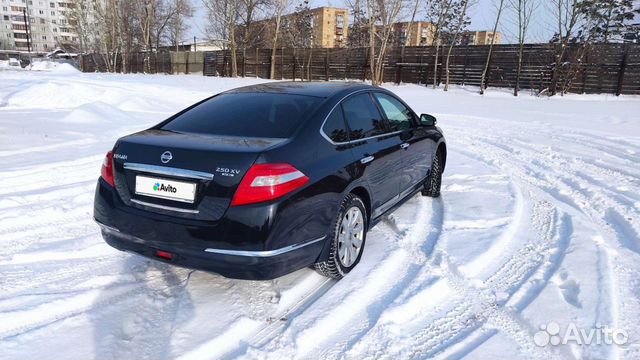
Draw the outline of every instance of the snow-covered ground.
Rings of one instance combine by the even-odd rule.
[[[526,95],[514,99],[507,91],[493,90],[481,98],[474,89],[456,88],[447,93],[414,85],[386,86],[408,101],[416,111],[436,114],[448,140],[449,157],[440,200],[416,196],[372,230],[360,265],[341,282],[332,282],[306,269],[270,282],[231,280],[212,274],[173,267],[109,248],[102,240],[92,218],[93,193],[103,156],[119,136],[147,127],[202,98],[227,89],[264,80],[206,78],[201,76],[121,75],[23,71],[0,73],[0,359],[95,359],[346,358],[552,359],[640,359],[640,97],[576,96],[537,98]],[[579,345],[575,337],[564,344],[540,346],[546,340],[565,340],[568,327],[593,335],[589,345]],[[605,344],[602,334],[609,328],[629,337],[623,346]],[[550,337],[558,324],[562,338]]]

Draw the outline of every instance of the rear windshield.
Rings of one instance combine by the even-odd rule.
[[[245,137],[256,137],[285,138],[290,137],[311,111],[321,102],[322,98],[302,95],[266,93],[231,93],[229,94],[221,94],[210,99],[181,114],[163,126],[162,129],[171,131],[208,134]]]

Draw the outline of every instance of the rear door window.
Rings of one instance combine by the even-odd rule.
[[[368,93],[362,93],[351,97],[343,101],[342,105],[345,117],[350,131],[349,138],[353,140],[384,134],[386,132],[385,123],[381,115],[371,97]]]
[[[374,95],[380,105],[388,120],[391,131],[406,130],[413,126],[414,116],[412,111],[401,102],[390,95],[376,92]]]
[[[304,122],[309,115],[323,99],[318,97],[289,94],[261,93],[229,93],[216,96],[179,115],[164,125],[161,129],[180,132],[246,137],[287,138]]]
[[[333,141],[337,143],[345,142],[349,142],[349,139],[344,119],[343,112],[340,106],[337,106],[331,113],[327,119],[322,129],[325,135],[326,135]]]

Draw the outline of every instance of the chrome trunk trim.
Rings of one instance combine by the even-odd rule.
[[[185,169],[168,167],[152,165],[137,163],[131,163],[127,162],[123,164],[125,169],[162,175],[165,175],[183,178],[201,180],[211,180],[214,178],[214,174],[205,172],[191,170]]]
[[[186,213],[195,214],[199,213],[199,210],[186,209],[156,204],[151,203],[135,199],[131,199],[131,202],[141,205],[160,209],[165,210],[179,212]]]
[[[285,247],[274,250],[258,251],[231,250],[221,249],[208,248],[203,251],[207,252],[220,254],[227,255],[239,256],[258,257],[268,257],[280,255],[301,248],[318,242],[323,240],[327,237],[325,236],[306,242],[290,245]]]

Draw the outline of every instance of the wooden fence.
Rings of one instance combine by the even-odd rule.
[[[569,91],[579,93],[640,94],[640,44],[600,44],[591,46],[586,53],[577,45],[570,46],[565,53],[557,73],[558,83],[570,83]],[[368,48],[339,49],[333,48],[296,49],[286,48],[276,50],[275,65],[275,79],[345,80],[370,79]],[[435,76],[437,83],[444,83],[445,76],[444,65],[447,47],[438,57],[438,70],[434,72],[434,47],[389,48],[384,58],[384,82],[432,84]],[[551,87],[556,57],[556,44],[527,44],[524,48],[520,87],[540,92]],[[487,57],[489,46],[455,46],[452,51],[450,62],[450,84],[479,85]],[[495,45],[486,80],[487,86],[513,88],[516,82],[518,45]],[[237,52],[238,76],[269,78],[271,63],[271,49],[254,49]],[[204,76],[230,76],[230,52],[225,50],[204,53]],[[583,51],[586,55],[580,56]]]
[[[115,63],[115,72],[123,72],[123,60],[125,60],[126,68],[126,73],[163,73],[170,74],[174,72],[174,67],[172,64],[172,57],[170,52],[151,52],[147,53],[132,53],[125,55],[117,55]],[[107,56],[103,54],[85,54],[81,56],[80,68],[84,72],[105,72],[109,71],[107,64]]]

